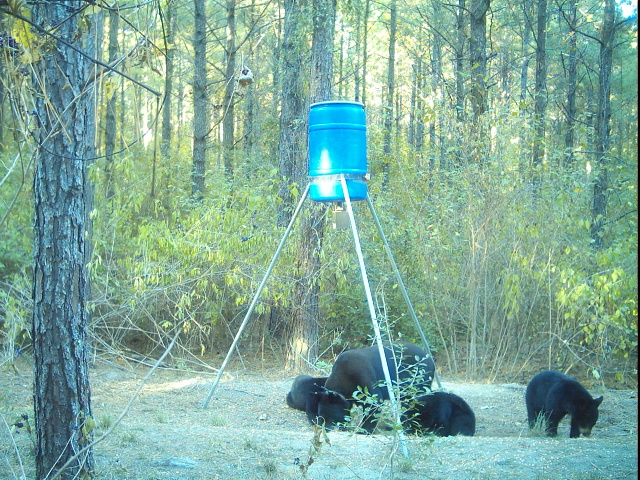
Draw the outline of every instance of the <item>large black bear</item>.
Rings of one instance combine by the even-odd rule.
[[[406,432],[411,433],[426,434],[431,433],[440,436],[465,435],[474,436],[476,422],[474,412],[464,399],[453,393],[438,391],[430,394],[420,396],[411,403],[403,415],[403,427]]]
[[[300,375],[295,378],[290,390],[286,396],[286,402],[289,407],[300,410],[305,411],[310,422],[317,417],[317,402],[313,401],[309,402],[310,395],[318,394],[322,391],[320,387],[324,387],[327,377],[314,377],[307,375]]]
[[[559,423],[568,413],[571,417],[570,438],[577,438],[581,435],[589,436],[593,427],[597,421],[599,415],[598,408],[604,397],[593,398],[583,386],[576,380],[558,371],[548,370],[536,374],[528,385],[525,397],[530,428],[533,428],[541,414],[546,422],[546,433],[551,436],[556,436]]]
[[[345,422],[354,403],[362,405],[362,402],[354,397],[354,393],[359,389],[377,397],[379,401],[389,399],[378,346],[374,346],[365,348],[347,351],[339,355],[326,382],[323,391],[309,396],[308,408],[312,411],[317,411],[317,418],[312,423],[324,424],[327,429],[331,429],[338,423]],[[423,349],[413,344],[405,343],[393,346],[393,351],[388,343],[384,348],[384,352],[391,380],[395,383],[398,379],[413,383],[413,394],[422,394],[430,390],[435,370],[434,361]],[[368,434],[373,432],[376,422],[375,409],[364,420],[362,427]],[[396,357],[398,364],[396,368]]]

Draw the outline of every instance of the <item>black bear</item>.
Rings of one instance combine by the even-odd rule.
[[[406,432],[410,433],[427,434],[431,433],[440,436],[465,435],[474,436],[476,422],[474,412],[464,399],[452,393],[441,391],[437,391],[419,397],[410,403],[403,415],[403,427]]]
[[[376,395],[379,401],[389,400],[378,345],[366,348],[347,351],[339,355],[325,384],[325,388],[318,394],[310,395],[308,407],[312,412],[317,411],[318,418],[312,423],[324,424],[326,428],[331,429],[338,423],[345,422],[354,403],[362,405],[362,401],[355,398],[354,393],[358,390],[365,391],[372,396]],[[434,361],[423,349],[413,344],[403,343],[391,348],[389,344],[385,345],[384,350],[391,381],[395,383],[399,379],[415,386],[413,394],[422,394],[430,390],[435,370]],[[372,433],[375,427],[375,408],[364,420],[362,427],[367,433]]]
[[[286,402],[289,407],[300,410],[305,411],[310,422],[317,417],[317,402],[313,401],[309,401],[311,395],[317,394],[321,391],[321,387],[324,387],[327,377],[313,377],[309,375],[300,375],[295,378],[290,390],[286,396]]]
[[[597,421],[599,415],[598,408],[604,398],[601,396],[594,399],[578,381],[558,371],[548,370],[536,374],[528,385],[526,392],[526,402],[529,425],[532,429],[541,416],[546,422],[546,433],[551,436],[556,436],[559,423],[568,413],[571,417],[570,438],[577,438],[581,435],[589,436],[593,427]]]

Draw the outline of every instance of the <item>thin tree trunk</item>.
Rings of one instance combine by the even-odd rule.
[[[365,5],[363,22],[362,60],[362,87],[361,102],[366,106],[366,91],[367,81],[366,83],[368,60],[368,22],[370,14],[370,4],[371,0],[365,0]]]
[[[459,0],[456,12],[456,39],[455,62],[454,66],[456,90],[455,101],[456,118],[458,122],[463,122],[465,117],[464,67],[464,59],[465,47],[467,43],[466,38],[466,24],[467,12],[465,0]]]
[[[442,64],[442,40],[439,34],[434,31],[431,36],[431,65],[432,69],[431,86],[431,93],[434,97],[436,114],[432,116],[429,126],[429,160],[430,186],[432,186],[436,167],[436,159],[442,156],[442,152],[441,143],[438,138],[437,129],[442,127],[441,123],[444,109],[439,101],[441,96],[439,91],[441,79],[443,77]],[[442,14],[441,5],[437,1],[434,5],[434,17],[439,18]],[[426,88],[426,75],[423,74],[423,84]],[[422,122],[422,131],[421,136],[423,136],[424,126],[424,122]]]
[[[457,139],[461,138],[465,135],[468,126],[465,124],[466,114],[466,104],[465,81],[467,75],[464,66],[465,52],[467,51],[468,39],[467,30],[468,32],[468,13],[466,5],[466,0],[458,0],[457,8],[455,12],[456,18],[456,36],[454,65],[455,87],[455,113],[454,132]],[[455,166],[449,162],[448,167],[453,167],[457,168],[465,163],[466,151],[461,141],[454,142],[455,156]]]
[[[354,72],[354,101],[359,102],[361,97],[360,93],[361,79],[362,51],[362,43],[366,28],[360,8],[358,8],[355,13],[356,17],[355,24],[356,22],[355,33],[355,44],[354,46],[356,58]]]
[[[397,25],[397,0],[391,0],[390,5],[389,43],[387,69],[387,90],[384,111],[384,139],[383,143],[382,188],[384,191],[388,187],[390,172],[390,161],[392,149],[392,131],[393,129],[395,89],[395,56]]]
[[[174,119],[172,117],[172,101],[174,93],[173,84],[173,80],[175,68],[175,62],[176,50],[175,45],[176,15],[176,2],[168,2],[165,10],[166,20],[166,38],[167,48],[165,62],[165,94],[163,106],[162,135],[162,141],[161,146],[162,158],[169,159],[171,153],[172,135],[172,127]]]
[[[194,60],[193,99],[194,104],[193,133],[193,158],[192,181],[192,196],[194,200],[199,201],[203,200],[205,189],[205,177],[207,161],[207,142],[209,130],[209,105],[207,92],[206,53],[206,27],[205,0],[194,0],[195,26],[193,38]]]
[[[304,0],[284,0],[285,13],[281,51],[281,71],[282,85],[279,146],[279,171],[280,177],[279,196],[282,202],[278,210],[278,226],[286,226],[289,222],[294,208],[295,196],[293,190],[297,181],[303,181],[304,177],[299,179],[297,165],[306,165],[306,129],[307,121],[303,111],[305,104],[305,98],[303,86],[303,49],[300,45],[299,38],[302,34],[302,13]]]
[[[116,118],[117,95],[114,83],[115,77],[110,77],[108,81],[111,88],[107,89],[109,97],[107,100],[105,124],[105,165],[104,170],[106,187],[105,191],[107,200],[109,203],[115,194],[115,189],[113,181],[113,153],[115,149],[117,125]],[[109,49],[108,47],[109,63],[113,62],[117,59],[119,47],[118,43],[119,23],[119,14],[115,11],[109,11]]]
[[[577,67],[578,63],[576,26],[577,16],[577,0],[569,0],[569,11],[567,16],[567,20],[569,24],[569,35],[567,49],[567,57],[568,61],[567,72],[567,97],[565,117],[565,127],[566,131],[565,136],[565,154],[564,158],[566,167],[570,167],[574,162],[575,136],[575,127],[577,115],[577,104],[576,100],[577,80]]]
[[[611,94],[611,77],[615,32],[615,0],[605,0],[604,15],[601,33],[599,63],[599,87],[595,134],[596,138],[596,167],[597,175],[594,186],[592,213],[593,218],[591,228],[592,245],[596,249],[604,248],[603,229],[607,215],[607,190],[609,186],[608,158],[610,146]]]
[[[90,295],[90,278],[86,267],[91,251],[90,212],[93,206],[93,190],[88,178],[88,167],[95,155],[95,102],[89,81],[94,67],[87,58],[61,42],[56,42],[39,63],[38,78],[46,81],[45,90],[35,97],[39,123],[34,182],[33,335],[34,345],[34,388],[36,479],[42,480],[59,471],[64,464],[78,454],[61,475],[61,479],[92,478],[94,470],[93,450],[90,446],[93,426],[88,365],[89,346],[88,335],[90,316],[87,306]],[[95,55],[95,26],[79,26],[79,15],[69,15],[69,8],[74,10],[83,8],[82,1],[76,0],[64,4],[42,3],[33,5],[33,19],[39,25],[50,22],[58,26],[55,35],[73,43],[91,57]]]
[[[235,0],[227,0],[227,33],[226,56],[227,61],[225,74],[226,84],[223,111],[223,138],[222,143],[225,174],[228,181],[232,181],[233,177],[234,165],[235,110],[234,105],[235,101],[236,83],[235,75],[236,69],[236,45],[235,47],[236,35]]]
[[[409,122],[407,138],[407,143],[416,149],[416,138],[417,124],[420,114],[418,110],[418,106],[422,98],[420,81],[422,59],[420,55],[418,55],[414,58],[414,62],[412,66],[413,80],[411,83],[411,90],[409,104],[410,105],[409,112]]]
[[[523,114],[526,110],[528,86],[528,76],[530,59],[529,50],[529,45],[532,28],[530,16],[531,16],[531,0],[524,0],[522,4],[524,23],[522,35],[522,64],[520,74],[520,104],[521,114]]]
[[[486,15],[490,4],[490,0],[475,0],[470,9],[470,39],[469,43],[470,53],[470,73],[471,82],[470,95],[473,114],[474,124],[478,124],[482,116],[486,112],[487,106],[486,81],[486,66],[487,62],[486,51]]]
[[[250,177],[255,166],[254,160],[257,156],[257,112],[259,107],[255,89],[251,85],[247,87],[246,100],[246,110],[243,129],[244,149],[246,170],[245,174],[248,179]],[[258,15],[256,15],[256,5],[255,0],[252,0],[250,12],[250,25],[255,25],[258,21]],[[254,59],[259,58],[254,52],[254,48],[251,48],[249,56],[245,62],[254,69],[254,74],[258,73],[255,69]]]
[[[547,96],[547,88],[546,79],[547,73],[546,58],[547,0],[538,0],[536,47],[535,101],[534,110],[534,135],[532,165],[533,165],[533,183],[534,193],[536,193],[541,182],[541,167],[545,154],[545,131]]]

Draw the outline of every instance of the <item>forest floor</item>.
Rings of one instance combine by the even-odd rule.
[[[121,422],[116,422],[149,371],[149,367],[99,362],[91,370],[93,415],[97,425],[96,438],[114,426],[113,431],[93,448],[98,480],[156,480],[271,479],[275,480],[472,479],[581,479],[638,479],[638,390],[589,389],[593,395],[605,395],[598,422],[589,438],[568,439],[568,418],[561,423],[558,438],[549,438],[530,433],[526,424],[525,385],[472,383],[451,378],[441,378],[443,388],[464,397],[476,414],[477,430],[475,437],[420,437],[408,435],[400,442],[389,432],[367,436],[345,432],[331,432],[309,462],[315,433],[302,412],[290,409],[284,401],[293,379],[276,367],[228,365],[207,409],[201,408],[210,391],[215,375],[175,369],[157,369],[146,381]],[[0,368],[0,480],[34,479],[32,439],[23,427],[17,431],[10,426],[24,413],[33,418],[31,365],[24,361],[15,368]],[[403,443],[409,455],[402,454]]]

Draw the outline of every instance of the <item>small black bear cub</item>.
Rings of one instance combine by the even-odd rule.
[[[534,376],[527,387],[525,395],[529,426],[533,428],[541,414],[546,422],[546,433],[550,436],[556,436],[559,423],[567,414],[571,416],[570,438],[577,438],[581,435],[589,436],[598,419],[598,408],[604,398],[601,396],[594,399],[578,381],[558,371],[549,370],[541,372]]]
[[[473,436],[475,432],[475,416],[470,406],[460,397],[452,393],[439,391],[417,397],[415,404],[410,406],[403,416],[403,425],[406,432],[411,433],[426,434],[430,433],[440,436],[464,435]]]

